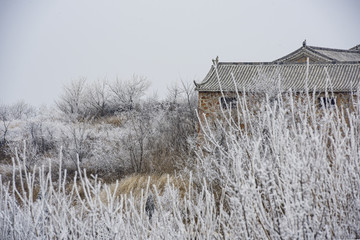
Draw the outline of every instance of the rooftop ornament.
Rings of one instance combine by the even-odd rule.
[[[219,57],[218,56],[214,59],[212,59],[213,65],[216,66],[217,66],[217,65],[219,62]]]

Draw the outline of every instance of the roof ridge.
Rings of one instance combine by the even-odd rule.
[[[307,51],[318,56],[314,56],[316,57],[320,59],[322,59],[320,58],[326,59],[330,61],[334,61],[335,59],[329,57],[321,53],[320,53],[314,49],[306,45],[304,45],[296,50],[284,56],[273,61],[274,62],[281,62],[285,61],[295,55],[302,52]]]
[[[218,65],[306,65],[306,63],[290,62],[292,63],[280,62],[219,62]],[[330,62],[310,62],[309,65],[337,65],[356,64],[360,64],[360,61],[345,61],[341,62],[337,61],[334,61]]]
[[[297,55],[299,55],[303,53],[313,54],[315,58],[318,58],[318,60],[323,61],[336,61],[343,62],[331,56],[330,52],[336,53],[343,53],[356,54],[356,57],[360,52],[360,51],[356,50],[356,46],[348,50],[346,49],[340,49],[321,47],[305,45],[288,54],[284,56],[273,61],[274,62],[281,62],[286,61]],[[326,52],[320,52],[322,51],[329,51],[327,55]]]
[[[351,51],[360,52],[360,44],[357,45],[349,49]]]
[[[332,61],[337,61],[337,60],[324,54],[317,51],[315,50],[320,50],[319,48],[317,49],[310,46],[305,46],[305,49],[310,51],[311,52],[316,54],[326,59],[328,59]]]
[[[346,49],[338,49],[332,48],[322,47],[312,46],[308,46],[306,47],[311,48],[315,50],[325,50],[339,52],[349,52],[354,53],[358,52],[356,50]]]

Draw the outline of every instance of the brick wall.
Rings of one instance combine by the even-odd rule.
[[[220,99],[224,96],[219,92],[199,92],[198,97],[198,111],[201,123],[205,123],[204,117],[206,116],[207,120],[211,125],[215,119],[221,119],[222,113],[220,108],[221,106],[221,101]],[[357,101],[357,96],[352,95],[348,93],[333,93],[336,100],[336,105],[340,108],[338,109],[344,108],[344,109],[348,108],[350,112],[357,111],[357,109],[353,109],[353,105],[352,100]],[[247,106],[251,109],[255,109],[259,106],[259,102],[256,98],[258,97],[253,94],[249,94],[246,98]],[[316,96],[315,103],[319,109],[319,112],[321,112],[319,98],[325,97],[325,93],[317,93]],[[227,92],[223,94],[226,97],[237,97],[237,94],[234,92]],[[300,97],[305,99],[305,95],[295,94],[295,98],[297,99]],[[198,133],[201,134],[200,130],[200,126],[198,124],[197,129]],[[240,98],[242,98],[242,94],[239,94]],[[312,98],[312,93],[310,95]],[[328,95],[331,97],[331,94]]]

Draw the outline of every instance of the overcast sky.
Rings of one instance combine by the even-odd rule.
[[[145,76],[152,82],[151,91],[157,91],[160,96],[166,96],[167,87],[182,79],[187,82],[200,81],[204,78],[211,65],[211,59],[219,56],[220,61],[271,61],[281,57],[300,47],[303,40],[307,40],[308,45],[348,49],[360,43],[360,1],[354,0],[247,0],[184,0],[178,1],[162,0],[0,0],[0,103],[10,104],[22,99],[33,105],[53,104],[60,94],[64,84],[83,76],[92,81],[105,78],[112,80],[116,78],[127,79],[134,74]]]

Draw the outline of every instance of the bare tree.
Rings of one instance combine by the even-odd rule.
[[[150,148],[152,159],[152,166],[158,171],[163,171],[170,172],[175,169],[181,169],[186,163],[192,152],[191,151],[192,148],[189,143],[189,140],[195,136],[196,117],[195,116],[196,96],[191,86],[183,83],[181,88],[175,85],[169,88],[168,96],[159,109],[148,107],[145,111],[156,111],[151,121],[154,123],[153,132],[150,136],[151,147]]]
[[[2,105],[0,107],[0,119],[2,123],[2,128],[0,128],[0,129],[3,134],[2,133],[2,138],[0,142],[1,143],[0,145],[6,144],[7,142],[7,141],[6,137],[9,130],[10,122],[11,124],[10,110],[8,106]]]
[[[87,89],[86,100],[85,100],[87,107],[88,110],[93,116],[100,117],[104,116],[111,112],[110,105],[110,98],[109,85],[105,78],[104,80],[99,80],[94,83]]]
[[[79,115],[84,114],[83,104],[86,78],[80,78],[78,80],[72,81],[70,85],[64,86],[64,91],[60,98],[60,100],[56,103],[58,107],[64,114],[79,117]]]
[[[35,115],[35,111],[36,112],[34,108],[26,103],[25,102],[24,100],[21,100],[10,106],[10,110],[12,115],[14,119],[21,119],[25,117],[27,118]]]
[[[133,110],[136,104],[139,103],[140,98],[144,95],[150,84],[146,78],[138,75],[134,75],[131,79],[127,81],[123,81],[118,79],[112,84],[111,83],[110,88],[113,94],[113,101],[115,105],[118,105],[119,110]]]
[[[196,121],[197,123],[196,111],[195,113],[197,106],[197,95],[194,88],[194,84],[190,83],[186,83],[182,80],[181,79],[182,89],[181,87],[181,92],[186,100],[188,117],[190,121],[190,126],[191,124],[194,132],[196,131]]]
[[[66,130],[62,132],[62,139],[61,143],[64,148],[64,156],[73,162],[77,166],[77,160],[79,160],[80,164],[84,161],[83,160],[90,157],[92,152],[91,149],[91,142],[90,140],[92,132],[87,123],[81,122],[77,123],[70,123]]]
[[[134,172],[142,172],[149,159],[148,153],[149,153],[152,146],[149,141],[153,133],[152,130],[153,130],[150,123],[151,117],[149,113],[144,111],[138,114],[131,114],[130,119],[129,133],[127,135],[123,140],[123,144],[126,148],[128,150],[131,166]]]

